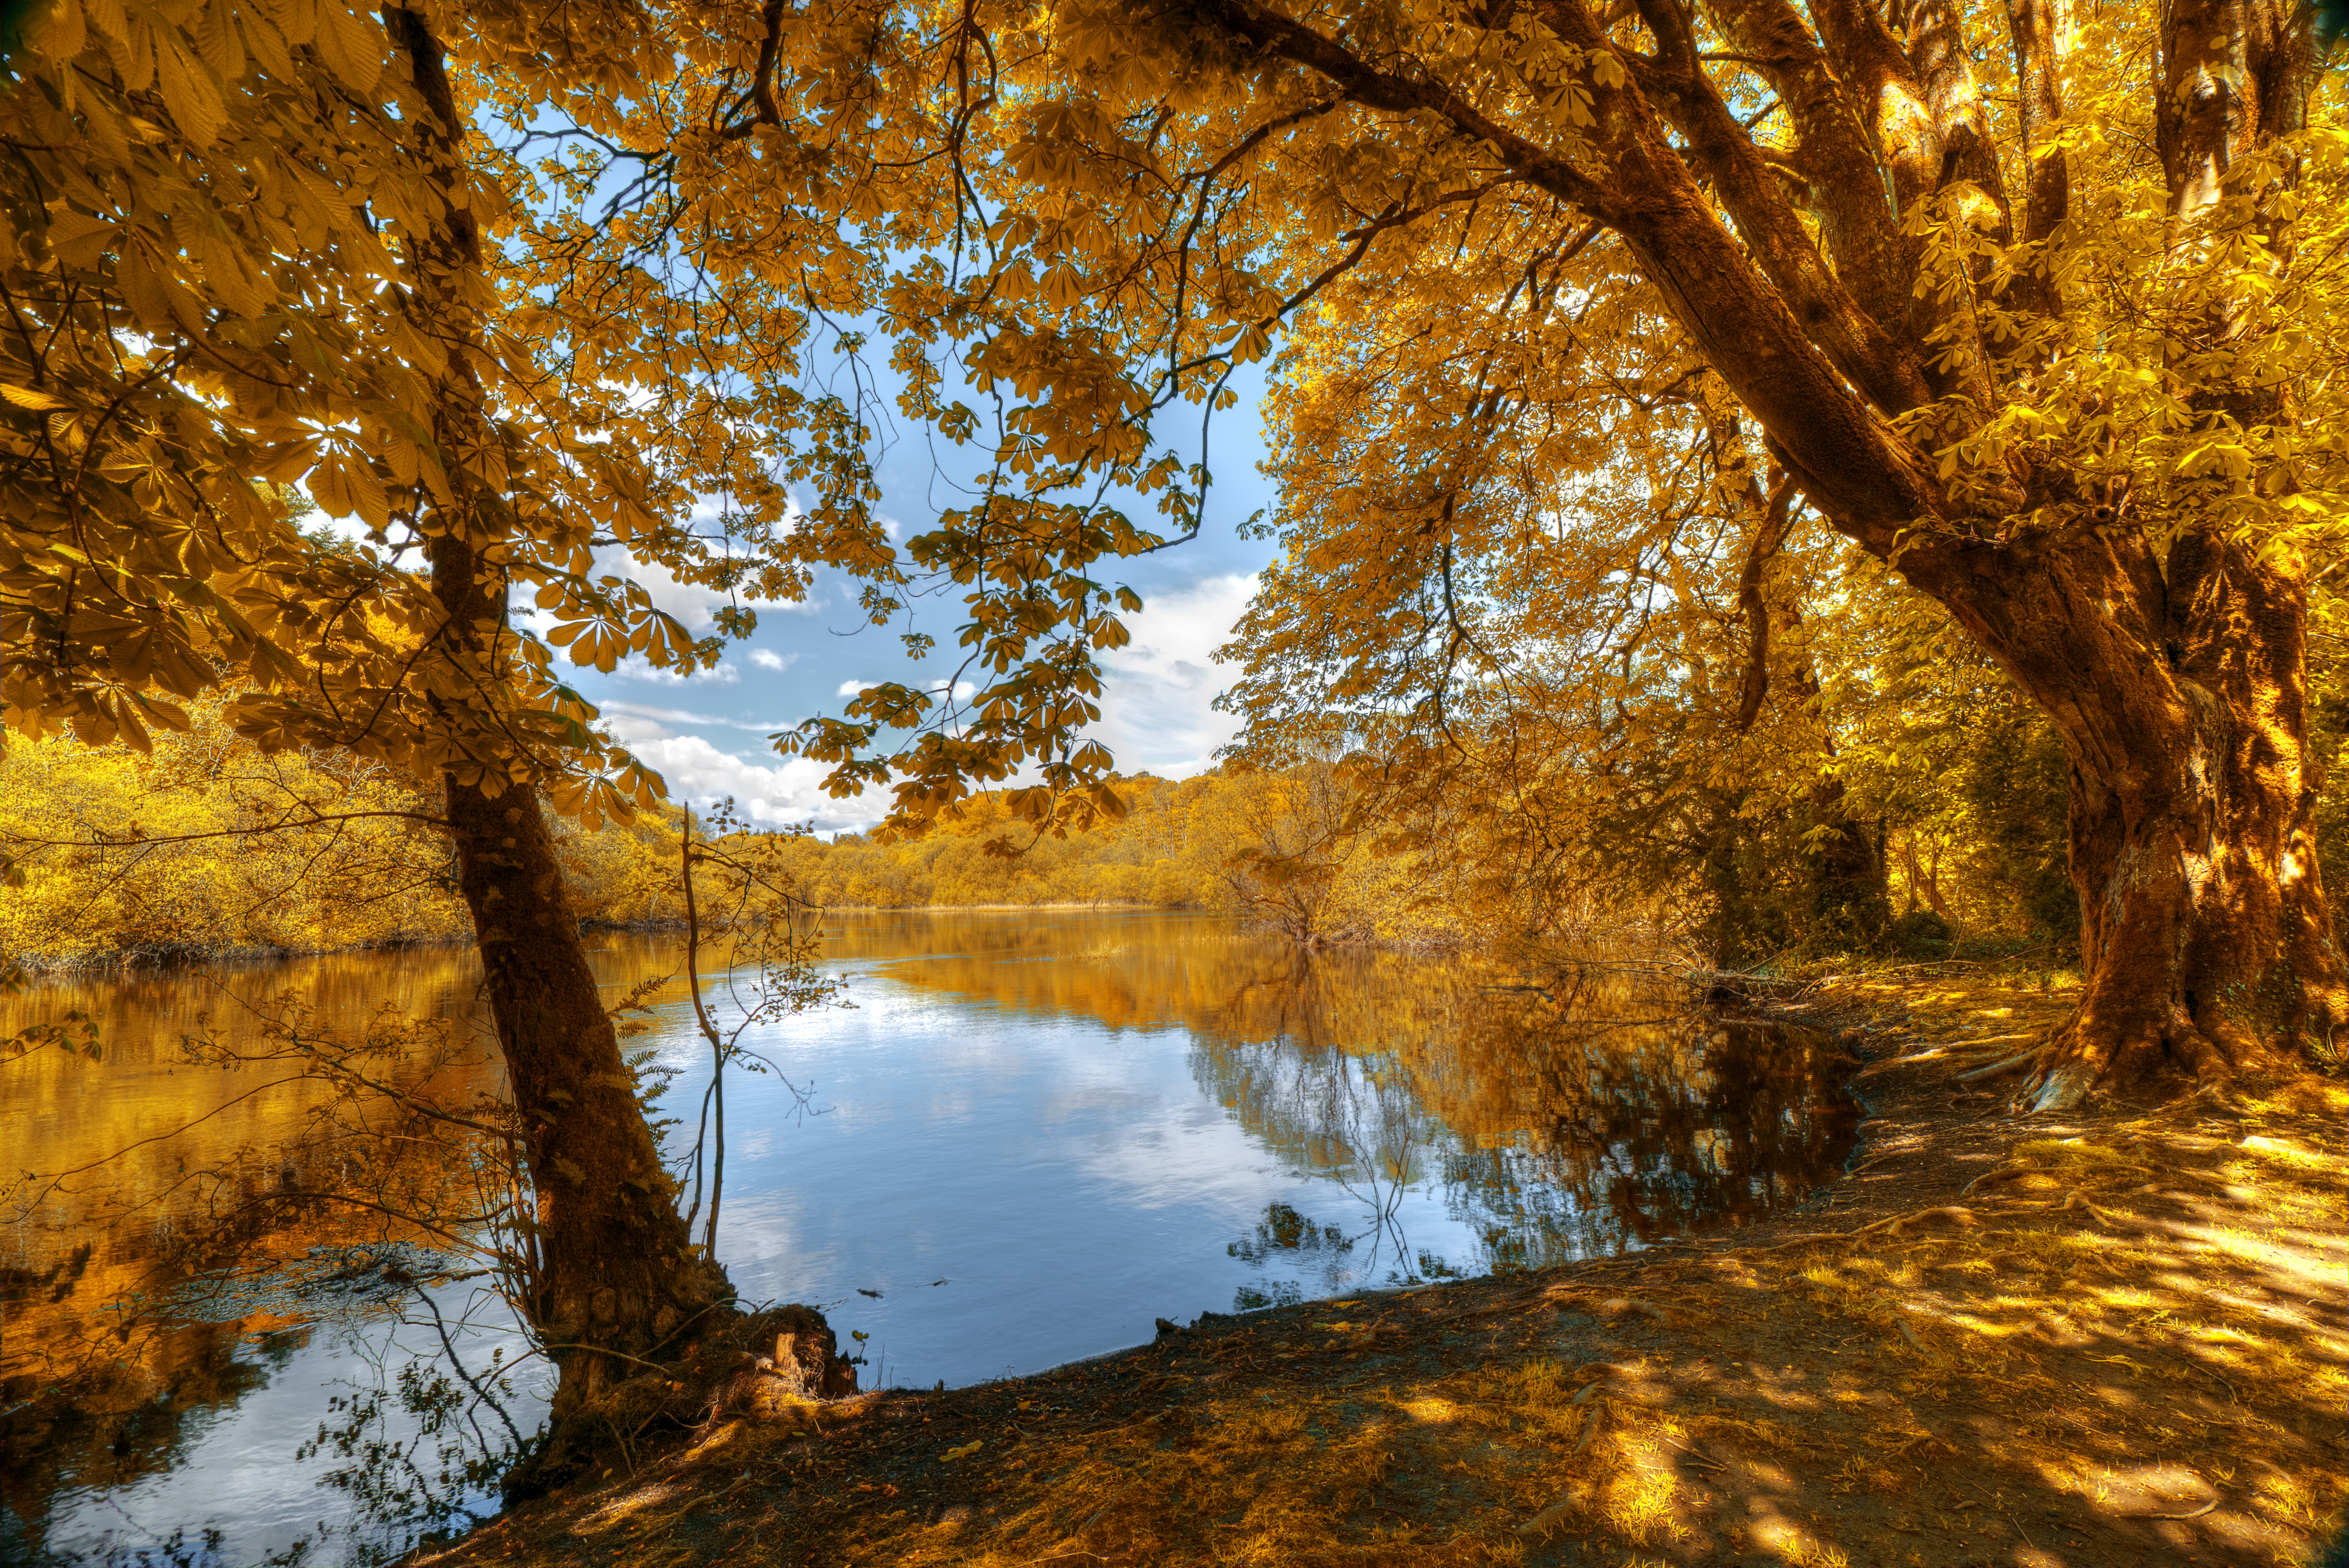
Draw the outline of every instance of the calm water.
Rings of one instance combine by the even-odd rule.
[[[1854,1124],[1812,1042],[1692,1014],[1681,994],[1598,967],[1531,980],[1466,961],[1306,952],[1206,917],[1127,913],[916,913],[832,917],[823,962],[849,1002],[758,1028],[745,1038],[777,1070],[729,1077],[727,1176],[719,1250],[744,1296],[818,1304],[848,1345],[861,1332],[867,1385],[967,1384],[1148,1340],[1155,1319],[1524,1267],[1619,1251],[1770,1210],[1832,1176]],[[353,1161],[350,1103],[301,1076],[295,1056],[316,1036],[380,1037],[369,1075],[444,1106],[498,1092],[463,953],[352,956],[50,992],[16,1003],[95,1015],[107,1051],[95,1064],[50,1050],[0,1068],[5,1335],[0,1429],[0,1561],[256,1561],[327,1529],[326,1560],[352,1551],[350,1497],[318,1481],[338,1460],[295,1449],[448,1336],[476,1377],[519,1357],[505,1406],[526,1430],[543,1395],[522,1338],[481,1282],[449,1281],[450,1246],[323,1191],[387,1199],[380,1207],[468,1213],[498,1195],[448,1161]],[[641,1047],[674,1073],[662,1104],[689,1119],[708,1085],[707,1056],[678,985],[655,989]],[[681,967],[673,942],[605,938],[595,959],[613,996]],[[415,1423],[390,1409],[368,1435],[402,1438]],[[212,1037],[205,1062],[181,1042]]]

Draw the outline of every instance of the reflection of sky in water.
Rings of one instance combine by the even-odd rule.
[[[757,1047],[813,1093],[809,1114],[759,1155],[730,1147],[719,1249],[744,1295],[823,1304],[840,1333],[868,1332],[873,1370],[893,1383],[966,1382],[1046,1366],[1151,1338],[1154,1320],[1225,1309],[1259,1274],[1226,1252],[1278,1200],[1330,1210],[1351,1202],[1268,1156],[1224,1109],[1204,1099],[1190,1070],[1188,1030],[1107,1027],[1094,1021],[908,993],[884,974],[864,973],[853,985],[855,1011],[804,1016],[764,1032]],[[777,1082],[752,1078],[730,1080],[729,1130],[790,1118],[793,1099]],[[1436,1241],[1454,1227],[1437,1195],[1423,1195],[1406,1222]],[[704,1069],[680,1078],[667,1109],[698,1103]]]
[[[1686,1032],[1651,1026],[1636,1050],[1558,1046],[1554,1018],[1470,1046],[1425,1044],[1457,1024],[1481,975],[1407,959],[1313,960],[1204,919],[1059,913],[1002,916],[848,918],[827,967],[851,977],[848,1009],[826,1008],[755,1030],[743,1040],[810,1095],[804,1109],[779,1078],[730,1073],[720,1254],[746,1299],[806,1301],[825,1309],[847,1351],[864,1332],[868,1386],[957,1384],[1035,1369],[1151,1339],[1155,1319],[1574,1256],[1682,1230],[1692,1219],[1808,1184],[1841,1152],[1840,1136],[1800,1135],[1799,1169],[1769,1173],[1775,1127],[1800,1127],[1795,1106],[1727,1084],[1658,1086],[1692,1061]],[[191,1424],[177,1467],[108,1493],[59,1496],[51,1543],[85,1552],[148,1545],[179,1527],[227,1529],[224,1562],[251,1562],[346,1505],[314,1483],[329,1461],[292,1462],[336,1394],[372,1385],[384,1331],[318,1326],[251,1394]],[[707,1083],[707,1057],[685,1001],[671,986],[633,1045],[678,1070],[663,1108],[689,1124]],[[614,988],[678,967],[669,944],[612,938],[600,960]],[[1405,1181],[1378,1165],[1403,1155]]]
[[[245,1345],[241,1354],[266,1374],[259,1387],[231,1404],[208,1406],[188,1418],[172,1467],[109,1491],[71,1488],[56,1498],[47,1546],[66,1562],[141,1563],[140,1554],[181,1533],[188,1561],[212,1568],[246,1568],[306,1537],[324,1545],[309,1561],[337,1563],[348,1543],[379,1539],[378,1525],[357,1519],[347,1497],[318,1483],[336,1461],[328,1457],[297,1461],[295,1451],[325,1424],[341,1419],[329,1403],[386,1387],[386,1367],[438,1354],[438,1340],[429,1324],[397,1325],[357,1305],[349,1313]],[[476,1311],[477,1330],[452,1329],[451,1338],[476,1376],[487,1375],[495,1350],[512,1359],[524,1345],[502,1306]],[[528,1375],[518,1377],[508,1408],[525,1431],[541,1416],[547,1389]],[[452,1323],[463,1313],[467,1292],[456,1287],[435,1293]],[[222,1533],[216,1554],[200,1550],[207,1527]],[[15,1568],[11,1539],[0,1538],[0,1562]],[[411,1426],[395,1414],[387,1430],[404,1437]],[[492,1501],[477,1496],[473,1504],[486,1513]]]

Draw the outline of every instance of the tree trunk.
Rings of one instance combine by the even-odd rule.
[[[1880,943],[1891,921],[1889,877],[1881,843],[1869,833],[1868,823],[1848,814],[1846,788],[1839,778],[1826,778],[1813,785],[1807,795],[1808,829],[1804,854],[1805,936],[1810,943],[1848,950],[1871,950]]]
[[[2329,922],[2312,837],[2322,762],[2307,749],[2306,584],[2293,563],[2271,564],[2208,531],[2188,530],[2159,562],[2135,530],[2077,539],[2033,562],[1989,549],[1933,551],[1902,562],[1915,583],[1945,603],[2052,718],[2070,757],[2070,868],[2082,904],[2083,996],[2075,1016],[2044,1055],[2030,1090],[2035,1109],[2071,1109],[2094,1090],[2129,1090],[2177,1072],[2214,1083],[2278,1050],[2341,1038],[2349,1027],[2349,978]]]
[[[446,614],[433,648],[444,667],[432,705],[453,753],[480,764],[444,775],[447,812],[514,1105],[520,1116],[535,1203],[537,1265],[523,1305],[543,1347],[561,1372],[553,1414],[558,1424],[641,1361],[655,1361],[681,1329],[732,1296],[721,1270],[694,1251],[581,943],[549,830],[532,785],[510,779],[515,744],[500,727],[495,697],[511,648],[501,520],[509,515],[491,480],[502,456],[473,365],[475,301],[483,294],[480,240],[466,201],[460,125],[440,44],[420,15],[395,5],[383,13],[415,86],[417,150],[447,202],[409,243],[409,304],[449,359],[433,387],[433,438],[449,480],[418,526],[426,537],[433,593]]]
[[[447,812],[513,1102],[523,1122],[529,1173],[536,1202],[537,1267],[525,1305],[533,1326],[562,1376],[552,1412],[558,1421],[642,1362],[658,1360],[683,1330],[733,1295],[720,1268],[694,1250],[583,945],[543,810],[532,788],[512,785],[494,796],[451,775],[445,779]],[[504,629],[504,583],[481,573],[477,552],[460,539],[445,535],[431,542],[434,591],[457,624]]]

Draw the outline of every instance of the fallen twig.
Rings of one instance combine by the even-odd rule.
[[[2174,1521],[2191,1520],[2209,1514],[2216,1509],[2221,1499],[2215,1497],[2201,1507],[2189,1512],[2136,1512],[2123,1513],[2121,1517]]]

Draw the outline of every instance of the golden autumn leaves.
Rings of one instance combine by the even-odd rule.
[[[1756,540],[1744,486],[1794,473],[1815,514],[1882,556],[2051,534],[2108,491],[2249,536],[2338,541],[2340,443],[2315,366],[2342,341],[2324,265],[2280,272],[2285,220],[2317,255],[2333,222],[2308,196],[2243,194],[2199,272],[2168,244],[2135,14],[2090,19],[2082,53],[2055,63],[1983,46],[2005,19],[1969,13],[1951,54],[1938,11],[1904,37],[1842,5],[1808,21],[1754,0],[1708,11],[1289,13],[1237,0],[1140,17],[1116,6],[429,6],[470,129],[453,164],[422,156],[409,77],[377,13],[342,5],[69,2],[34,17],[4,118],[25,155],[1,180],[0,267],[29,331],[0,335],[8,407],[7,696],[20,725],[74,716],[95,736],[151,722],[159,670],[254,683],[253,734],[360,745],[418,768],[549,784],[569,806],[611,811],[652,790],[554,671],[708,662],[715,645],[652,605],[616,553],[732,595],[717,629],[731,636],[829,571],[861,587],[870,619],[901,622],[924,588],[943,588],[954,628],[905,629],[986,678],[968,707],[936,704],[926,669],[785,740],[835,765],[841,790],[892,781],[915,817],[954,810],[974,787],[1033,777],[1021,808],[1074,820],[1109,805],[1107,753],[1079,738],[1129,603],[1102,573],[1213,520],[1190,414],[1230,403],[1232,372],[1286,347],[1280,467],[1292,554],[1244,637],[1243,707],[1266,737],[1343,713],[1433,746],[1426,717],[1511,736],[1510,689],[1567,722],[1544,767],[1571,769],[1651,730],[1599,717],[1617,687],[1671,681],[1671,658],[1609,668],[1591,650],[1726,596]],[[531,598],[545,625],[495,637],[492,666],[447,657],[440,612],[414,593],[415,546],[457,490],[483,495],[484,569]],[[897,418],[977,456],[968,494],[902,539],[877,520],[876,450]],[[252,480],[293,481],[385,539],[377,560],[308,547]],[[2339,182],[2339,115],[2323,108],[2237,163]],[[416,308],[418,239],[444,220],[484,237],[440,315]],[[2296,388],[2295,418],[2189,433],[2220,385]],[[2243,278],[2267,278],[2227,335],[2173,356],[2160,345]],[[2024,217],[2006,191],[2068,159],[2071,228]],[[2071,95],[2062,120],[2024,125],[2002,94],[2035,69]],[[459,440],[441,404],[460,360],[490,423]],[[1684,650],[1716,669],[1744,634],[1688,624]],[[1523,749],[1493,741],[1498,799]]]

